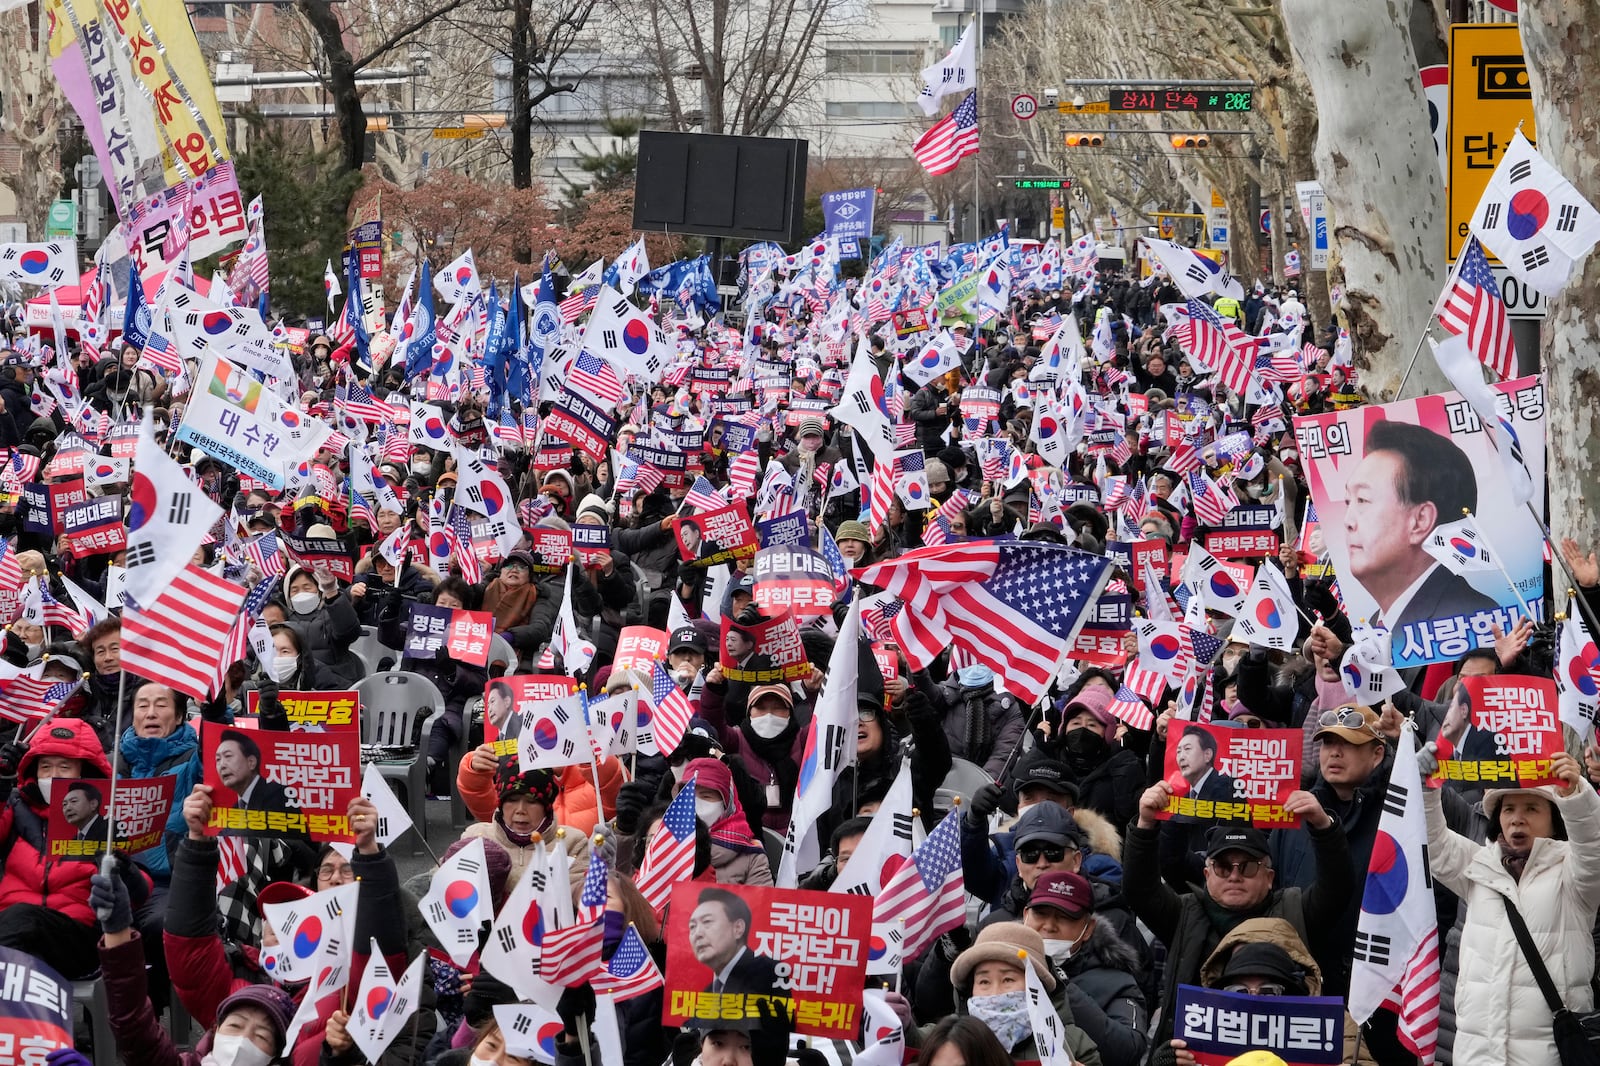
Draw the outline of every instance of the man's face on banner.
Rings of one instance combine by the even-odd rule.
[[[698,961],[715,971],[720,971],[744,945],[748,932],[744,923],[732,921],[722,903],[709,901],[698,905],[689,919],[689,942]]]
[[[1180,773],[1192,782],[1196,780],[1212,768],[1212,758],[1202,745],[1199,738],[1192,735],[1181,737],[1175,753],[1175,763]]]
[[[218,744],[216,751],[216,764],[219,779],[223,785],[233,791],[237,791],[246,786],[256,772],[256,761],[247,755],[236,741],[228,740]]]
[[[754,643],[744,631],[737,629],[730,629],[724,640],[725,649],[731,658],[739,659],[748,654],[754,649]]]
[[[63,815],[69,824],[79,827],[85,825],[95,817],[98,812],[98,805],[86,791],[79,789],[68,793],[62,799],[62,809]]]
[[[1419,547],[1439,520],[1433,503],[1409,504],[1402,500],[1397,490],[1398,481],[1405,473],[1404,461],[1395,453],[1379,451],[1366,455],[1353,472],[1346,486],[1345,535],[1351,575],[1363,583],[1394,570],[1411,571],[1418,563],[1417,555],[1427,556]]]

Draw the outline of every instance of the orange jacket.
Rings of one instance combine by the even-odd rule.
[[[573,827],[586,834],[592,833],[598,824],[615,814],[615,798],[626,777],[622,764],[617,757],[609,757],[599,762],[600,792],[604,802],[604,811],[597,809],[593,770],[588,764],[567,766],[556,771],[559,792],[553,813],[554,824]],[[481,773],[472,768],[473,752],[467,752],[458,768],[457,787],[469,811],[478,821],[491,821],[498,808],[498,798],[493,773]]]

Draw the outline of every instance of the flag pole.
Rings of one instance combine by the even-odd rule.
[[[1463,257],[1459,254],[1447,276],[1444,286],[1437,297],[1425,322],[1421,335],[1393,396],[1391,402],[1398,400],[1403,395],[1403,390],[1427,340],[1440,307],[1447,295],[1452,290],[1459,273]]]
[[[981,241],[980,200],[981,194],[981,125],[979,125],[979,151],[974,151],[974,243]],[[976,39],[975,46],[974,89],[976,93],[978,76],[981,69],[983,48],[982,33],[984,0],[974,0],[975,23],[973,27]],[[974,99],[975,106],[981,101],[976,95]]]

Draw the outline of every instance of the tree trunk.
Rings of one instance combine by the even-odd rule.
[[[533,183],[533,114],[530,96],[530,85],[532,58],[532,0],[513,0],[513,22],[510,49],[511,103],[511,158],[513,187],[521,189],[531,188]]]
[[[1344,304],[1364,389],[1371,397],[1392,398],[1418,341],[1428,327],[1429,313],[1442,285],[1441,186],[1409,28],[1410,7],[1391,0],[1282,0],[1284,26],[1316,100],[1318,121],[1317,168],[1336,225],[1330,237],[1340,253],[1345,283]],[[1417,392],[1442,379],[1429,360],[1421,360],[1413,377]]]
[[[329,0],[296,0],[297,6],[319,40],[327,66],[326,86],[333,108],[341,140],[341,171],[359,172],[363,165],[366,130],[366,118],[357,81],[355,60],[345,45],[339,17]]]
[[[29,241],[43,241],[49,209],[65,181],[60,164],[60,116],[66,102],[48,67],[48,35],[36,26],[31,7],[0,14],[0,54],[8,57],[0,67],[0,119],[17,150],[17,170],[0,172],[0,183],[10,189],[17,200],[17,216],[27,225]]]
[[[1600,548],[1600,420],[1596,416],[1600,387],[1600,255],[1590,252],[1560,295],[1550,301],[1543,326],[1542,353],[1546,379],[1550,524],[1556,537],[1571,536],[1588,551]],[[1540,151],[1590,203],[1600,203],[1600,113],[1592,105],[1593,87],[1600,78],[1600,0],[1522,0],[1519,21],[1533,97]]]

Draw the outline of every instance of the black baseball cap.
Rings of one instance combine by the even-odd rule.
[[[1235,828],[1227,827],[1217,827],[1211,830],[1208,836],[1206,858],[1210,859],[1228,851],[1240,851],[1257,858],[1263,858],[1269,855],[1268,842],[1263,832],[1253,827],[1244,826]]]
[[[672,632],[668,648],[668,654],[683,650],[693,651],[703,655],[707,654],[707,647],[705,639],[693,625],[686,625],[679,627]]]
[[[1013,778],[1013,787],[1019,796],[1029,786],[1044,787],[1053,792],[1068,797],[1075,805],[1080,795],[1079,787],[1070,779],[1069,771],[1063,763],[1045,756],[1032,753],[1019,761],[1019,767]]]

